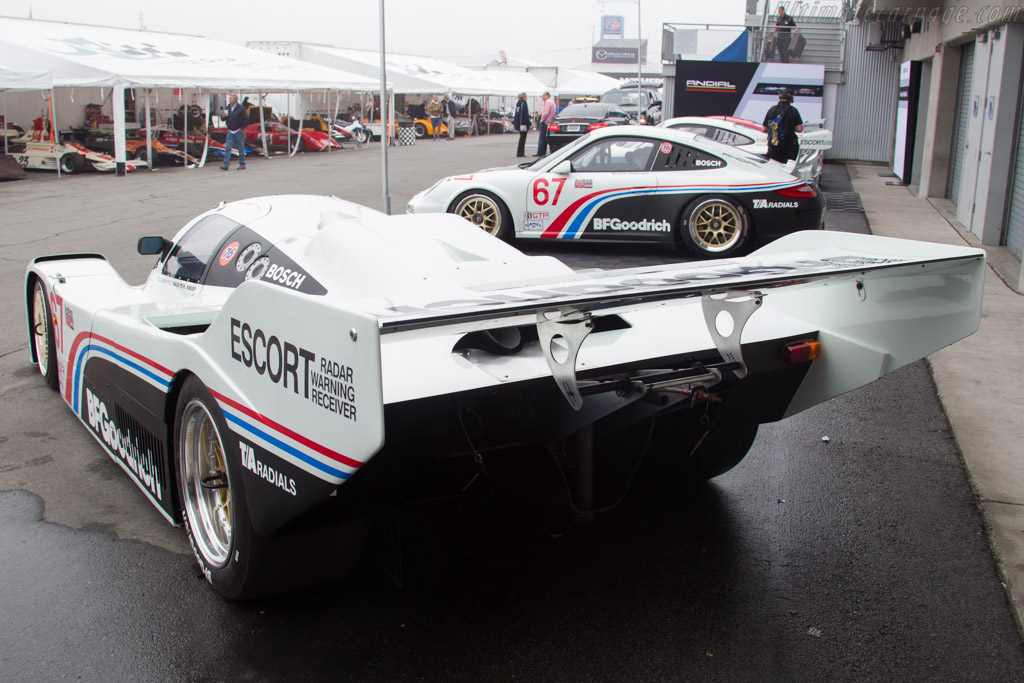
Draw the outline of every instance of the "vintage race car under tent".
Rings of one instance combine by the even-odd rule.
[[[51,73],[44,71],[28,71],[16,69],[0,64],[0,93],[3,99],[2,119],[0,119],[0,130],[3,136],[3,145],[0,149],[0,180],[25,178],[25,173],[18,163],[8,156],[9,142],[7,108],[7,91],[21,91],[25,90],[52,91],[53,86]]]
[[[194,36],[24,19],[0,18],[0,62],[15,71],[50,71],[54,87],[84,88],[89,87],[112,88],[113,122],[117,146],[116,157],[120,168],[125,163],[125,144],[124,89],[174,88],[194,89],[206,94],[212,91],[275,92],[311,91],[372,91],[380,86],[380,80],[256,51],[241,46]]]

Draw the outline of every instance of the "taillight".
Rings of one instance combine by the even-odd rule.
[[[797,186],[778,190],[777,189],[776,194],[787,197],[798,198],[812,198],[817,197],[817,192],[811,185],[807,184]]]
[[[598,122],[589,124],[588,129],[590,130],[594,130],[609,126],[608,122]]]
[[[559,128],[559,125],[555,123],[552,123],[548,124],[547,129],[550,132],[558,132]]]
[[[787,344],[783,349],[782,354],[782,358],[784,362],[794,364],[807,362],[815,359],[819,357],[821,350],[821,346],[820,342],[813,340],[804,341]]]

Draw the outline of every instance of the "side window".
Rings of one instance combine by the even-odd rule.
[[[663,142],[660,147],[658,155],[654,162],[653,171],[681,171],[702,170],[725,167],[726,163],[721,159],[715,156],[697,149],[682,145]]]
[[[580,173],[605,172],[633,172],[649,170],[651,156],[656,147],[655,141],[621,138],[610,138],[601,140],[588,145],[571,157],[573,171]]]
[[[194,283],[198,283],[214,255],[218,254],[218,249],[226,237],[238,229],[241,225],[219,214],[213,214],[199,221],[172,248],[161,270],[163,275]]]
[[[751,138],[735,132],[724,129],[716,128],[712,128],[709,133],[704,134],[717,142],[734,146],[740,146],[753,144],[754,140]]]

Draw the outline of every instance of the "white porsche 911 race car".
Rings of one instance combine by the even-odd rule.
[[[630,241],[684,245],[694,255],[704,258],[734,256],[756,239],[765,242],[791,232],[822,228],[826,201],[808,179],[796,176],[785,166],[690,133],[659,127],[622,126],[597,129],[536,162],[444,178],[410,200],[407,213],[456,213],[499,238],[567,240]]]
[[[862,385],[974,332],[979,322],[985,264],[981,250],[824,231],[791,234],[744,258],[579,274],[551,257],[528,256],[452,214],[388,216],[336,198],[276,195],[224,204],[191,220],[173,238],[141,237],[138,251],[158,258],[145,284],[130,287],[99,254],[41,256],[28,265],[24,291],[32,360],[94,438],[169,522],[185,524],[198,563],[214,588],[229,599],[272,593],[334,575],[362,553],[368,521],[388,516],[410,501],[475,493],[484,470],[492,481],[510,475],[518,486],[539,486],[526,464],[533,455],[563,470],[568,502],[582,516],[618,501],[641,468],[660,483],[710,478],[741,461],[761,424],[783,418]]]
[[[673,118],[662,122],[660,126],[697,134],[720,143],[736,147],[766,158],[768,150],[767,129],[763,125],[751,120],[728,116],[686,116]],[[805,169],[814,180],[820,179],[823,166],[823,153],[832,147],[832,132],[824,128],[824,119],[804,121],[804,133],[797,133],[800,149],[795,167]]]

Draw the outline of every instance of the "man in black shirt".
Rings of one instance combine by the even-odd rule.
[[[774,32],[776,40],[776,44],[779,54],[781,63],[789,63],[790,53],[791,32],[798,32],[793,18],[787,14],[784,7],[780,4],[778,8],[778,16]]]
[[[767,113],[763,122],[768,134],[768,158],[784,163],[797,157],[799,149],[799,144],[796,133],[803,132],[802,118],[798,110],[792,105],[793,95],[789,90],[782,90],[779,94],[779,103],[771,108]]]

